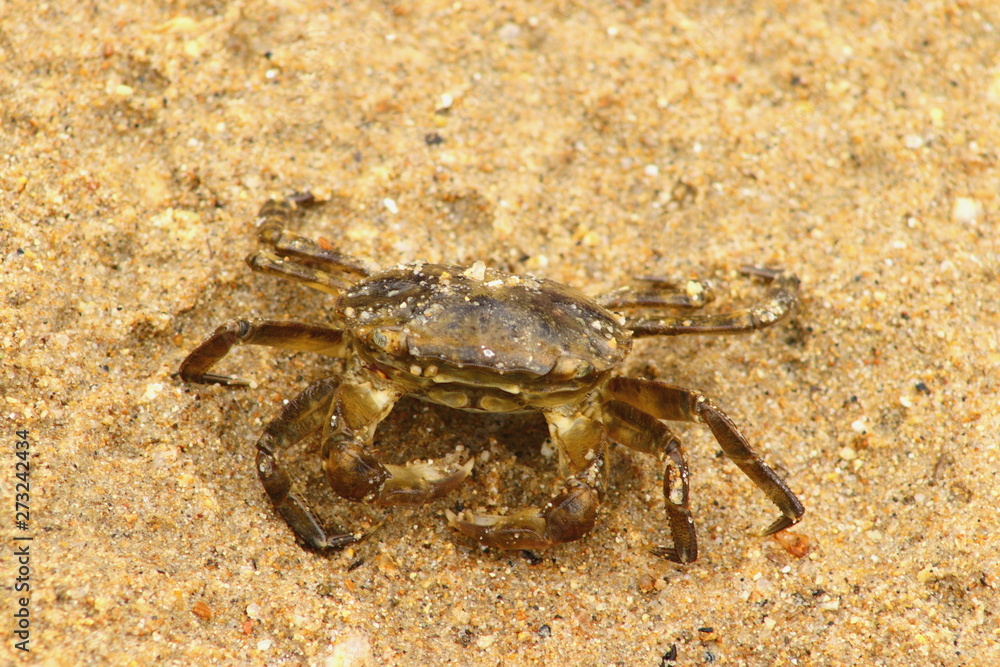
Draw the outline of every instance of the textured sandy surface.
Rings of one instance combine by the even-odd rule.
[[[316,2],[36,3],[5,3],[0,31],[0,319],[3,529],[0,664],[538,665],[1000,665],[999,387],[1000,13],[995,3],[590,3],[380,2],[331,7]],[[721,304],[750,301],[761,289],[733,272],[746,261],[789,267],[803,278],[803,306],[789,323],[748,337],[640,340],[623,372],[690,385],[723,405],[805,502],[810,555],[796,559],[777,543],[751,534],[773,518],[773,508],[720,453],[706,428],[678,427],[690,454],[702,556],[683,568],[651,557],[643,547],[666,539],[658,465],[645,455],[619,451],[597,529],[581,542],[534,554],[484,552],[447,530],[443,511],[460,505],[496,511],[539,501],[559,486],[540,418],[477,417],[404,400],[378,432],[377,447],[392,461],[431,456],[447,467],[476,454],[474,477],[450,498],[420,510],[393,511],[371,540],[328,558],[303,551],[271,509],[252,471],[252,442],[285,398],[339,367],[335,360],[256,349],[240,350],[225,368],[256,379],[253,390],[184,386],[172,376],[184,354],[227,317],[257,314],[323,323],[328,297],[248,271],[241,259],[255,247],[252,220],[265,197],[308,188],[332,200],[301,227],[381,266],[413,259],[473,262],[547,276],[599,294],[637,274],[700,276],[714,280]],[[31,654],[14,650],[14,535],[32,535]],[[335,501],[322,487],[312,440],[288,456],[334,523],[374,526],[385,514]],[[14,431],[31,431],[31,518],[27,532],[14,529]]]

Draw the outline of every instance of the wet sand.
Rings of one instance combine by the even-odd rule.
[[[993,3],[903,5],[580,3],[349,3],[119,3],[112,8],[13,1],[0,22],[0,101],[4,160],[0,168],[0,342],[4,478],[3,625],[0,664],[504,665],[990,665],[1000,663],[998,389],[1000,13]],[[445,501],[389,513],[339,502],[324,487],[314,439],[285,456],[331,524],[381,528],[357,547],[327,556],[304,551],[271,508],[253,470],[253,444],[267,420],[310,381],[339,372],[338,360],[256,348],[239,350],[220,370],[251,377],[254,388],[185,386],[173,376],[185,354],[223,320],[251,315],[327,323],[330,297],[248,270],[242,259],[255,248],[253,218],[266,198],[307,189],[329,201],[301,221],[301,229],[379,267],[417,259],[487,265],[556,279],[597,295],[642,275],[711,279],[717,294],[712,313],[753,301],[763,287],[735,273],[745,263],[787,267],[802,278],[802,305],[788,323],[747,336],[638,340],[622,372],[698,388],[724,408],[806,504],[804,558],[755,533],[773,519],[775,509],[722,454],[706,427],[677,425],[692,468],[692,504],[702,547],[698,563],[681,567],[651,556],[645,547],[667,541],[659,463],[616,447],[609,490],[593,532],[580,542],[530,554],[485,552],[447,528],[443,512],[459,506],[500,513],[545,500],[560,484],[539,416],[477,416],[403,400],[378,431],[375,447],[390,462],[430,457],[444,469],[476,456],[472,478]],[[30,536],[30,654],[15,649],[15,537]],[[14,524],[15,431],[28,429],[31,517],[26,531]]]

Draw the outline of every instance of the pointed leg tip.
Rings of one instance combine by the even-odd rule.
[[[287,197],[287,201],[297,206],[307,206],[315,204],[321,201],[309,190],[302,192],[295,192]]]
[[[675,549],[669,547],[659,546],[649,546],[648,551],[654,556],[679,563],[680,562]]]
[[[346,535],[341,535],[328,538],[325,543],[320,548],[323,550],[329,550],[333,551],[337,550],[341,550],[349,546],[360,542],[363,536],[348,534]]]
[[[325,538],[325,546],[321,549],[328,550],[340,550],[366,540],[384,525],[384,519],[363,532],[345,533],[329,536]]]
[[[756,276],[767,279],[773,279],[783,273],[783,270],[751,264],[743,264],[738,269],[739,273],[745,275]]]
[[[217,384],[225,386],[240,386],[255,387],[256,383],[251,380],[231,375],[223,375],[211,373],[207,373],[198,378],[189,381],[205,384]]]
[[[678,564],[685,565],[694,562],[697,558],[697,553],[682,552],[673,547],[659,546],[654,545],[648,548],[649,552],[655,556]]]
[[[347,534],[343,534],[319,537],[315,536],[297,536],[307,549],[321,553],[333,551],[338,551],[361,541],[365,536],[365,534]]]
[[[800,522],[801,516],[793,518],[782,515],[768,527],[759,533],[759,536],[764,537],[772,535],[782,531]]]

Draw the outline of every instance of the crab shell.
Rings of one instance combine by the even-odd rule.
[[[416,396],[454,408],[491,412],[508,412],[531,408],[549,408],[572,403],[595,388],[630,353],[631,332],[623,326],[624,321],[577,290],[552,281],[502,272],[477,263],[470,267],[414,263],[379,272],[348,289],[336,304],[336,314],[355,343],[355,349],[361,360]]]

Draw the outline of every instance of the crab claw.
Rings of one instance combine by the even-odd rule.
[[[391,475],[384,483],[376,501],[379,506],[417,506],[441,497],[458,487],[470,474],[475,460],[471,459],[447,476],[443,476],[428,464],[415,463],[404,466],[385,465],[385,468]]]
[[[461,518],[447,510],[446,516],[451,527],[486,546],[506,550],[539,549],[579,539],[592,529],[596,519],[599,491],[581,479],[570,479],[563,491],[541,509],[528,508],[505,516],[475,514],[467,512]]]
[[[448,509],[445,514],[450,527],[486,546],[507,550],[514,549],[533,549],[544,548],[552,545],[552,540],[546,537],[546,520],[539,515],[538,510],[531,509],[505,516],[476,514],[464,512],[461,519]]]

